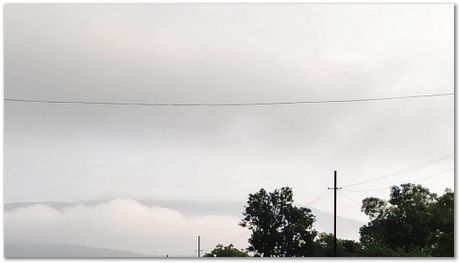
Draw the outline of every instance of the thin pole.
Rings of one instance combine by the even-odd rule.
[[[337,206],[337,171],[334,171],[334,257],[337,257],[337,247],[336,230],[336,224]]]
[[[197,252],[197,256],[200,257],[200,236],[198,236],[197,246],[198,246]]]
[[[327,188],[330,190],[334,190],[334,242],[333,246],[334,250],[334,257],[338,256],[337,255],[337,244],[336,231],[337,223],[336,225],[337,209],[337,190],[342,189],[341,187],[337,187],[337,171],[334,171],[334,187],[332,188]]]

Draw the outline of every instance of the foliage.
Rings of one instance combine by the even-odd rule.
[[[337,239],[337,256],[342,257],[353,257],[360,256],[362,251],[361,246],[358,242],[351,240]],[[318,252],[318,256],[333,257],[334,255],[334,238],[333,234],[329,233],[321,233],[316,240]]]
[[[389,201],[373,197],[363,199],[361,210],[369,217],[370,221],[360,228],[360,242],[349,240],[337,239],[337,256],[344,257],[411,257],[434,256],[454,256],[454,193],[448,189],[439,197],[420,185],[408,184],[391,187]],[[240,225],[249,228],[252,232],[249,242],[250,246],[247,250],[255,256],[274,257],[318,256],[334,257],[334,236],[329,233],[322,233],[318,235],[312,226],[315,219],[310,209],[293,206],[293,194],[291,188],[285,187],[267,193],[264,189],[250,195]],[[236,249],[231,245],[225,247],[219,244],[210,256],[246,253]]]
[[[203,257],[247,257],[249,256],[247,252],[238,249],[233,246],[233,244],[229,244],[228,246],[223,246],[222,244],[218,244],[210,253],[206,253]]]
[[[431,210],[432,216],[431,227],[433,230],[429,238],[429,243],[432,244],[432,256],[448,256],[453,257],[454,255],[454,194],[451,190],[447,189],[443,196],[438,198],[436,203],[432,205]]]
[[[385,246],[373,244],[371,244],[361,250],[361,256],[364,257],[422,257],[427,256],[425,252],[422,250],[413,249],[408,251],[405,251],[401,248],[390,248]]]
[[[310,209],[302,207],[297,207],[293,205],[293,196],[292,189],[288,187],[284,187],[268,193],[263,189],[254,194],[250,194],[240,225],[244,227],[248,227],[252,232],[251,236],[249,240],[250,245],[248,250],[252,252],[257,256],[272,257],[314,256],[316,251],[315,248],[316,245],[314,241],[317,233],[312,227],[315,218]]]
[[[362,211],[370,217],[370,221],[367,225],[360,227],[360,240],[364,250],[364,256],[453,256],[454,221],[453,214],[454,205],[453,193],[448,191],[442,196],[438,198],[436,195],[420,185],[408,184],[403,184],[400,186],[392,186],[390,194],[390,198],[387,202],[378,198],[370,197],[363,200],[362,207]]]

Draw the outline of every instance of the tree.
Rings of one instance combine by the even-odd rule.
[[[361,256],[361,246],[358,242],[351,240],[337,239],[337,256],[342,257],[352,257]],[[316,240],[318,252],[318,256],[333,257],[334,255],[334,238],[333,234],[329,233],[321,233]]]
[[[447,256],[454,257],[454,193],[449,189],[447,189],[444,194],[438,198],[436,203],[432,205],[432,210],[431,212],[433,216],[432,221],[432,231],[429,240],[432,245],[432,256]]]
[[[210,253],[206,253],[203,257],[247,257],[249,256],[247,252],[238,249],[233,246],[233,244],[229,244],[228,246],[223,246],[222,244],[218,244]]]
[[[293,205],[293,196],[292,189],[288,187],[284,187],[268,193],[263,189],[254,194],[250,194],[243,215],[244,217],[240,224],[243,227],[248,227],[252,232],[251,236],[249,240],[250,245],[248,250],[252,252],[257,256],[271,257],[272,256],[282,257],[305,256],[311,256],[315,255],[315,244],[314,240],[317,233],[312,227],[315,218],[310,209],[302,207],[297,207]]]
[[[390,193],[390,199],[386,201],[377,198],[371,197],[364,199],[362,205],[362,211],[370,217],[370,222],[366,225],[360,228],[361,242],[364,248],[364,254],[367,256],[422,256],[453,255],[453,193],[447,192],[440,197],[420,185],[410,184],[403,184],[400,186],[392,186]]]

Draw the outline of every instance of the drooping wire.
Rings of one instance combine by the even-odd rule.
[[[343,189],[344,191],[349,192],[373,192],[377,191],[386,190],[390,189],[390,187],[381,187],[381,188],[365,189],[356,189],[358,190],[350,189]]]
[[[429,176],[424,177],[414,181],[414,183],[418,183],[418,182],[433,178],[434,177],[444,174],[450,171],[454,170],[454,168],[451,168],[447,169],[443,171],[433,174]]]
[[[341,206],[343,207],[347,217],[349,218],[346,218],[350,220],[346,220],[350,222],[350,225],[356,229],[359,229],[359,226],[356,225],[354,221],[350,215],[348,211],[348,208],[345,203],[342,199],[340,195],[338,195],[339,202],[343,205]]]
[[[445,170],[444,170],[431,175],[414,180],[412,183],[417,183],[421,181],[429,179],[446,173],[453,170],[455,168],[450,168]],[[370,189],[343,189],[344,191],[349,192],[370,192],[382,190],[388,190],[391,188],[387,186],[387,187],[376,188]]]
[[[361,203],[357,201],[353,198],[347,194],[343,191],[341,191],[341,194],[354,203],[358,205],[358,207],[361,207]]]
[[[122,106],[140,106],[163,107],[234,107],[257,106],[293,105],[300,104],[315,104],[338,103],[363,102],[390,100],[415,99],[420,98],[427,98],[438,97],[453,96],[455,93],[434,93],[432,94],[424,94],[400,96],[365,98],[350,99],[332,100],[311,100],[289,101],[254,102],[234,103],[158,103],[136,102],[118,102],[96,101],[58,100],[22,99],[24,98],[6,98],[3,100],[11,102],[31,103],[54,104],[70,104],[93,105]]]
[[[344,188],[364,184],[375,181],[395,176],[405,173],[409,172],[409,171],[422,168],[438,162],[443,161],[452,157],[454,155],[448,155],[438,159],[422,164],[408,168],[395,172],[385,175],[369,179],[354,183],[342,186]]]
[[[318,195],[318,197],[314,199],[305,205],[305,206],[309,206],[318,201],[322,199],[328,195],[328,191],[327,189],[325,190]]]

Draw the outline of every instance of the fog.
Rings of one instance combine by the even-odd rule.
[[[59,243],[125,250],[155,256],[164,256],[168,254],[172,256],[194,256],[197,242],[197,236],[201,235],[202,248],[206,253],[213,249],[217,243],[232,242],[235,246],[241,248],[246,248],[249,231],[237,225],[241,219],[231,215],[207,216],[191,216],[187,217],[174,210],[160,207],[148,207],[134,200],[126,199],[118,199],[92,206],[81,205],[67,208],[61,211],[42,205],[29,206],[10,211],[5,213],[5,239],[7,243],[23,242],[28,243],[32,242]]]

